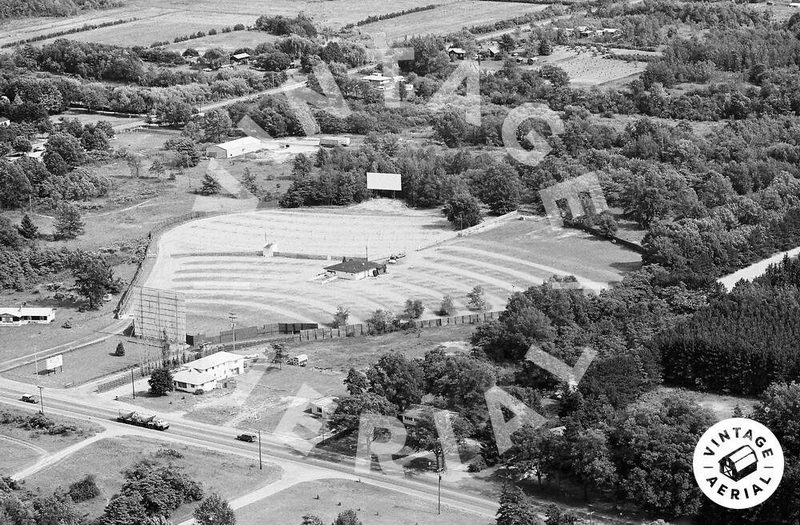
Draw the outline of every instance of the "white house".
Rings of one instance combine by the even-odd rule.
[[[231,158],[265,149],[266,146],[257,138],[248,136],[216,145],[209,146],[206,151],[206,156],[212,158]]]
[[[199,372],[193,369],[187,370],[180,370],[173,375],[173,385],[175,390],[193,393],[199,390],[208,391],[215,389],[217,385],[217,381],[211,374],[203,372]]]
[[[377,87],[384,88],[390,87],[394,80],[392,77],[383,76],[382,74],[374,74],[363,77],[363,80],[368,82],[373,85]]]
[[[16,308],[10,307],[0,307],[0,326],[19,326],[32,323],[39,324],[46,324],[55,321],[55,309],[51,308],[38,308],[20,307]]]
[[[332,416],[338,404],[339,397],[327,396],[312,401],[310,404],[311,414],[322,419],[327,419]]]
[[[349,280],[359,280],[371,276],[375,276],[386,273],[386,264],[382,264],[361,259],[348,259],[336,264],[324,268],[327,273],[336,277]]]
[[[242,374],[244,371],[244,356],[222,351],[218,352],[197,360],[187,363],[183,368],[194,370],[198,372],[209,374],[217,381],[226,379],[230,377]]]

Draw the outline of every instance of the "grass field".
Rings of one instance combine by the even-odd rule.
[[[187,295],[187,330],[210,333],[228,326],[227,312],[236,312],[240,325],[249,326],[275,322],[330,322],[339,304],[350,309],[350,322],[362,322],[378,307],[399,313],[407,298],[420,298],[427,308],[426,317],[434,316],[444,295],[451,294],[460,313],[466,313],[466,295],[476,284],[483,287],[491,310],[503,309],[509,294],[540,283],[554,275],[575,275],[587,288],[599,290],[622,278],[623,272],[639,266],[640,256],[575,230],[554,230],[543,220],[512,221],[477,234],[458,238],[437,212],[402,211],[394,208],[382,214],[372,210],[314,210],[304,211],[263,211],[199,220],[175,228],[162,237],[155,267],[146,286],[176,290]],[[363,256],[367,248],[371,260],[404,251],[408,254],[399,264],[389,265],[387,275],[356,281],[338,279],[326,282],[317,278],[331,261],[255,256],[266,240],[277,241],[280,251],[340,256]],[[436,246],[415,252],[416,248],[437,241],[446,241]],[[254,252],[253,256],[235,255],[240,252]]]
[[[357,28],[363,33],[374,34],[385,33],[388,41],[398,40],[406,36],[410,36],[433,34],[443,34],[455,32],[465,27],[513,18],[527,13],[538,12],[546,9],[547,4],[538,4],[468,0],[455,2],[429,10],[409,14],[396,18],[376,22],[364,25]],[[444,2],[435,2],[440,4]]]
[[[443,505],[441,515],[437,515],[435,502],[417,500],[399,493],[352,481],[336,480],[322,480],[299,484],[272,496],[237,510],[237,525],[287,524],[300,523],[305,514],[317,515],[325,523],[332,523],[339,513],[348,509],[356,510],[360,520],[369,525],[449,525],[455,523],[462,525],[490,525],[493,521]]]
[[[99,515],[110,497],[120,489],[124,480],[121,472],[141,460],[148,459],[164,464],[171,463],[180,467],[193,479],[201,482],[206,493],[214,491],[227,499],[241,495],[243,487],[253,491],[280,478],[281,468],[266,463],[264,470],[259,470],[257,462],[237,456],[161,442],[150,437],[127,436],[123,438],[104,439],[76,452],[58,463],[26,478],[26,487],[49,493],[60,487],[65,487],[89,474],[94,474],[102,494],[92,500],[78,504],[78,509],[92,517]],[[182,505],[172,517],[173,523],[179,523],[189,518],[196,504]],[[156,452],[167,446],[183,454],[183,458],[178,459],[161,457]]]

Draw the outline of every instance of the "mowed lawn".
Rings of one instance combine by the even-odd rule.
[[[93,517],[100,515],[108,500],[119,491],[124,481],[122,472],[142,460],[147,459],[163,465],[172,464],[182,468],[184,472],[196,481],[202,482],[205,493],[216,492],[226,499],[231,499],[271,483],[280,478],[282,470],[274,465],[266,464],[264,470],[259,470],[257,461],[238,456],[225,454],[209,450],[159,441],[150,437],[128,436],[101,440],[71,455],[55,465],[26,478],[26,489],[39,489],[44,493],[48,493],[82,479],[89,474],[93,474],[102,493],[96,498],[78,505],[79,510]],[[171,518],[174,524],[189,518],[197,504],[182,506]],[[171,448],[184,456],[178,459],[158,452],[166,448]]]
[[[262,500],[239,509],[237,513],[237,525],[291,524],[300,523],[304,515],[315,515],[321,518],[323,523],[332,523],[340,512],[349,509],[355,510],[362,523],[373,525],[472,525],[491,525],[495,520],[462,511],[443,505],[441,515],[437,515],[436,501],[424,501],[396,492],[353,481],[337,480],[321,480],[299,484]]]

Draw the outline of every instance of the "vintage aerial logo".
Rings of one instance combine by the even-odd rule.
[[[693,461],[694,475],[702,491],[714,502],[729,509],[746,509],[763,503],[775,492],[782,478],[784,469],[784,459],[781,446],[774,434],[766,427],[760,423],[746,418],[732,418],[718,422],[706,431],[700,439],[695,449]]]

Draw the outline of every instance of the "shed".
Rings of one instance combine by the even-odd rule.
[[[258,151],[264,149],[265,145],[257,138],[248,136],[216,145],[209,146],[206,151],[206,156],[213,158],[229,158],[236,157],[241,155]]]
[[[335,136],[331,137],[320,137],[320,146],[326,147],[345,146],[349,146],[351,141],[349,137],[338,137]]]
[[[440,412],[446,413],[452,418],[459,415],[455,412],[443,409],[439,409],[429,405],[417,404],[411,406],[401,414],[401,418],[404,425],[414,426],[424,417],[433,417],[435,413]]]
[[[393,82],[393,78],[384,76],[381,74],[374,74],[363,77],[363,80],[368,82],[371,84],[381,87],[385,87],[389,85]]]
[[[353,280],[359,280],[367,277],[380,275],[386,273],[386,264],[374,262],[363,259],[345,259],[340,263],[333,265],[324,268],[326,272],[338,278]]]
[[[466,51],[462,48],[456,47],[452,47],[448,49],[448,53],[451,59],[452,60],[456,59],[463,60],[466,55]]]
[[[245,63],[249,61],[251,57],[251,55],[243,52],[244,53],[240,53],[232,55],[231,54],[230,60],[234,62],[241,63]]]
[[[315,400],[310,403],[311,414],[316,417],[326,419],[332,416],[338,405],[339,397],[327,396]]]

